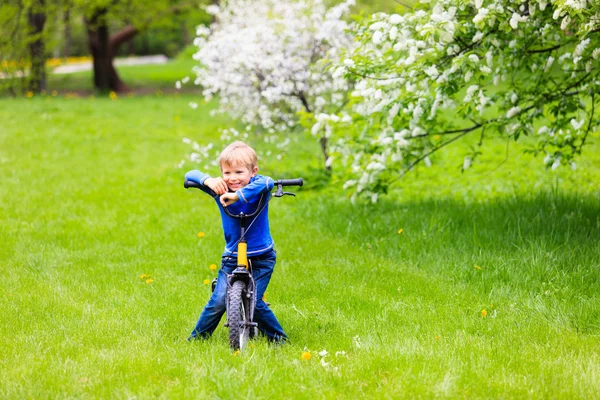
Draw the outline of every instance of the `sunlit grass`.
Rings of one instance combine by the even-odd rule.
[[[463,398],[595,398],[600,391],[600,314],[599,283],[600,256],[599,157],[597,135],[575,170],[544,171],[541,160],[522,154],[522,145],[511,144],[506,162],[506,142],[492,141],[481,162],[463,174],[459,170],[467,145],[436,155],[432,168],[418,167],[378,204],[350,204],[338,186],[297,190],[297,198],[275,199],[271,205],[271,225],[279,260],[266,296],[293,343],[275,348],[259,339],[244,353],[236,355],[228,349],[226,331],[222,326],[209,341],[188,344],[185,340],[209,296],[223,244],[219,215],[211,198],[182,187],[183,172],[175,166],[190,149],[181,139],[188,136],[206,144],[219,136],[218,128],[231,122],[208,115],[209,106],[189,109],[193,96],[154,95],[147,97],[66,98],[62,96],[0,101],[0,199],[0,309],[0,398],[92,397],[243,398]],[[318,143],[300,142],[283,161],[261,157],[261,172],[276,177],[318,176]]]

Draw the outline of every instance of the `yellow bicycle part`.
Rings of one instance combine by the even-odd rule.
[[[238,245],[238,265],[244,265],[247,270],[249,266],[247,255],[247,243],[245,242],[239,242]]]

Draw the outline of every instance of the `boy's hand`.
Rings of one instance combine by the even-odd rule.
[[[225,193],[220,196],[220,203],[225,207],[238,201],[239,200],[239,196],[235,193],[227,192],[229,193]]]
[[[217,177],[219,178],[209,178],[204,181],[204,185],[210,188],[214,192],[218,195],[221,195],[228,192],[228,188],[227,185],[223,179],[224,178]]]

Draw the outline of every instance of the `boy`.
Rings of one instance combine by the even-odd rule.
[[[262,194],[267,193],[267,201],[275,182],[269,177],[258,175],[257,155],[251,147],[237,140],[223,150],[218,159],[223,177],[213,178],[197,170],[188,171],[184,179],[194,181],[203,186],[202,190],[213,197],[220,209],[226,245],[215,289],[188,340],[207,338],[213,333],[226,309],[225,299],[227,286],[227,275],[232,273],[237,266],[236,244],[240,237],[240,220],[229,217],[224,211],[225,206],[234,214],[245,213],[249,214],[255,211]],[[246,234],[248,249],[247,253],[252,266],[252,274],[256,285],[257,299],[254,318],[261,333],[267,336],[269,341],[280,342],[287,340],[287,336],[273,313],[264,301],[263,297],[271,277],[276,261],[276,254],[273,248],[274,243],[270,234],[268,218],[268,202],[265,209],[254,217],[254,223]]]

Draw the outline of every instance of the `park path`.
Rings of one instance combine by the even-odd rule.
[[[168,62],[168,58],[164,55],[151,55],[147,56],[137,56],[122,58],[116,58],[114,61],[114,65],[118,66],[131,65],[164,64]],[[92,69],[92,60],[83,62],[58,66],[52,70],[51,74],[65,74],[90,70]],[[23,77],[23,73],[21,71],[17,71],[13,76],[17,78]],[[6,75],[0,72],[0,79],[5,79]],[[29,74],[25,73],[25,77]]]
[[[148,56],[140,56],[121,58],[116,58],[113,64],[117,66],[130,65],[164,64],[168,62],[168,58],[164,55],[152,55]],[[55,68],[51,73],[58,74],[65,74],[82,71],[91,70],[93,62],[89,61],[75,64],[62,65]]]

